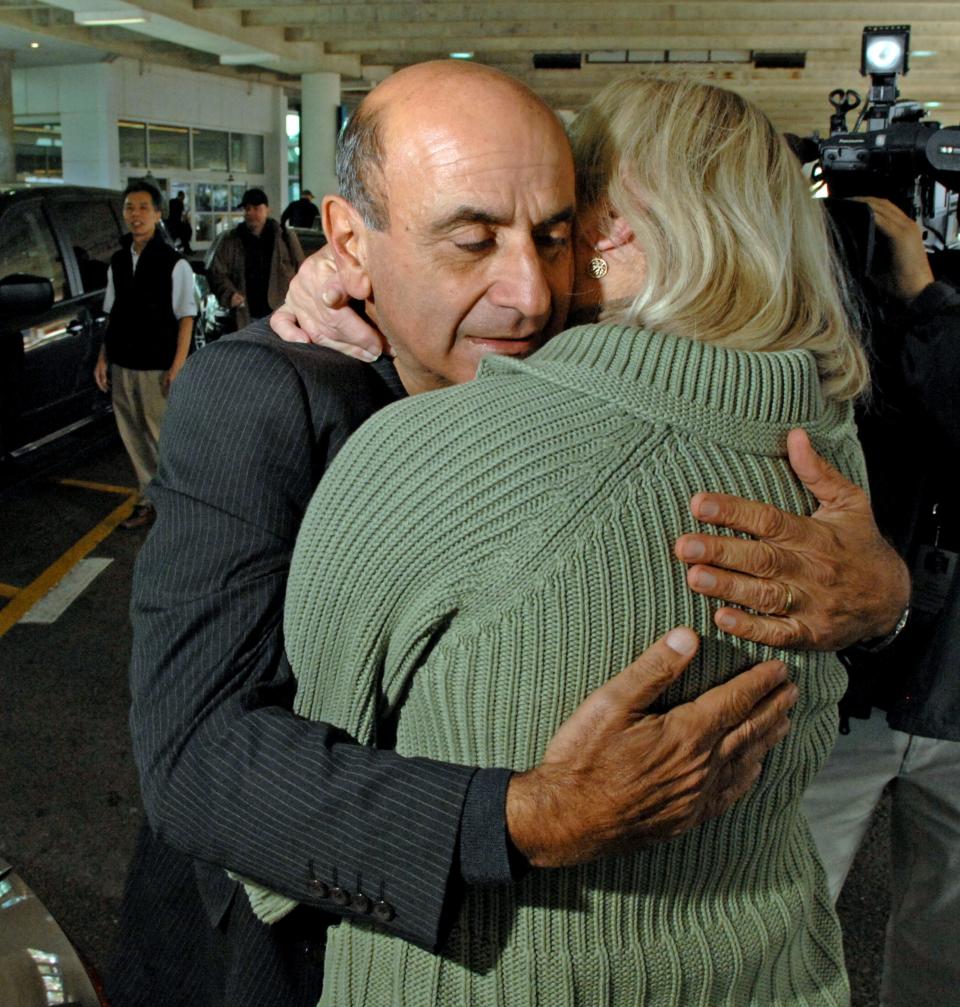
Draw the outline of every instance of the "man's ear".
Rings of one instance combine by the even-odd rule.
[[[367,226],[351,203],[337,195],[324,196],[322,207],[322,225],[329,247],[337,266],[337,273],[349,298],[362,301],[370,300],[372,292],[372,285],[366,266],[366,240]]]

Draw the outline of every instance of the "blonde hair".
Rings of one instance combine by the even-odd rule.
[[[867,360],[853,329],[844,273],[828,236],[823,207],[812,198],[797,161],[763,112],[735,93],[702,83],[637,78],[620,80],[603,89],[575,120],[571,137],[577,169],[578,203],[581,211],[594,208],[609,217],[620,216],[632,230],[646,258],[640,291],[619,320],[679,336],[749,350],[805,348],[815,355],[825,394],[836,399],[854,398],[868,384]]]

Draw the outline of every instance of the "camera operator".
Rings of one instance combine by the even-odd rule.
[[[877,522],[911,566],[913,590],[909,619],[890,646],[860,647],[846,653],[851,683],[841,706],[841,735],[834,751],[808,792],[806,810],[836,900],[884,787],[891,785],[892,906],[884,958],[881,1003],[887,1007],[938,1007],[955,1002],[960,983],[960,581],[957,572],[960,543],[960,496],[952,462],[960,451],[960,295],[951,284],[935,281],[917,224],[887,200],[865,197],[879,232],[887,239],[888,263],[875,279],[881,304],[872,332],[873,400],[865,405],[859,421]]]

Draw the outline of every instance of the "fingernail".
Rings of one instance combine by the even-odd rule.
[[[716,623],[722,630],[731,631],[736,627],[736,619],[733,615],[725,613],[721,613],[716,616]]]
[[[704,501],[699,508],[699,517],[710,519],[716,517],[719,513],[720,508],[716,502],[710,501]]]
[[[321,299],[326,306],[331,307],[337,303],[337,296],[333,293],[329,291],[324,291],[321,295]]]
[[[705,547],[703,543],[696,540],[683,542],[682,549],[682,555],[684,559],[694,560],[698,560],[704,556],[705,552]]]
[[[379,354],[375,354],[362,348],[358,351],[360,359],[368,363],[372,363],[379,359]]]
[[[711,573],[702,569],[693,574],[691,579],[694,586],[706,589],[713,589],[717,583],[717,578]]]
[[[684,656],[689,656],[695,652],[697,645],[697,636],[693,631],[685,627],[679,627],[669,632],[665,638],[665,642],[669,648],[679,655]]]

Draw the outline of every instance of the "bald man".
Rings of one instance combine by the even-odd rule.
[[[366,917],[407,940],[435,950],[463,884],[506,884],[532,866],[582,862],[633,844],[667,839],[720,812],[751,785],[765,751],[783,734],[795,694],[780,665],[764,665],[662,716],[644,710],[686,666],[697,644],[689,631],[674,631],[585,703],[555,737],[541,764],[524,773],[402,759],[385,736],[376,749],[361,747],[330,725],[304,722],[290,712],[294,683],[282,652],[282,600],[294,538],[313,488],[349,434],[372,412],[402,397],[470,379],[486,352],[526,354],[563,326],[570,286],[573,174],[567,142],[553,114],[523,85],[484,67],[445,62],[410,68],[389,79],[367,98],[341,138],[338,172],[343,195],[324,202],[324,226],[349,290],[396,346],[396,359],[369,366],[327,351],[281,343],[263,325],[212,345],[186,366],[170,403],[155,494],[159,519],[138,560],[133,602],[132,727],[151,832],[144,831],[125,900],[121,954],[108,991],[114,1004],[313,1004],[318,999],[324,928],[341,915]],[[225,868],[295,898],[302,907],[272,928],[259,923]],[[611,764],[622,768],[617,787],[594,787],[591,773],[608,778]]]

